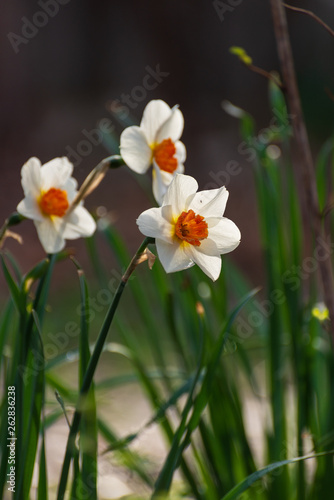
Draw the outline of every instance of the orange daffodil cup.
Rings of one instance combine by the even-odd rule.
[[[91,236],[97,227],[93,218],[81,203],[71,209],[71,204],[77,194],[77,182],[72,176],[73,166],[66,157],[55,158],[42,166],[39,159],[32,157],[24,165],[21,172],[22,182],[25,197],[17,207],[17,211],[25,217],[33,220],[37,230],[39,238],[44,249],[48,253],[55,253],[63,249],[65,245],[65,240]]]
[[[155,198],[159,205],[161,205],[163,197],[169,185],[176,174],[184,172],[184,162],[186,158],[186,150],[184,144],[179,141],[183,131],[184,123],[183,115],[177,106],[170,108],[163,100],[153,100],[149,102],[144,111],[140,126],[132,126],[125,129],[122,133],[120,139],[120,151],[123,159],[127,166],[137,173],[142,174],[146,173],[152,163],[153,167],[153,193]]]
[[[204,273],[214,281],[219,277],[221,270],[221,255],[232,251],[239,245],[241,237],[238,227],[228,218],[223,217],[229,193],[225,187],[197,192],[198,185],[195,179],[187,175],[177,174],[168,188],[161,207],[148,209],[139,216],[137,223],[140,231],[146,236],[155,238],[157,252],[162,265],[167,273],[175,272],[186,269],[196,264],[201,268]]]

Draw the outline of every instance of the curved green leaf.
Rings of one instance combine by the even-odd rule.
[[[237,498],[245,491],[255,482],[267,474],[288,464],[300,462],[305,460],[334,454],[334,449],[329,452],[323,452],[311,455],[304,456],[272,463],[248,476],[225,495],[221,500],[233,500]]]

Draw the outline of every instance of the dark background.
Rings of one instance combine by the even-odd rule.
[[[241,228],[242,244],[231,256],[257,285],[259,280],[261,259],[255,198],[253,190],[251,166],[238,152],[240,141],[237,121],[222,111],[221,102],[226,99],[250,112],[256,119],[259,130],[267,126],[271,117],[267,96],[267,81],[244,67],[229,52],[229,46],[243,46],[252,57],[255,64],[269,71],[278,67],[269,0],[231,0],[230,10],[226,11],[221,20],[211,0],[115,1],[63,0],[56,15],[48,15],[44,26],[28,32],[29,39],[25,36],[27,23],[44,23],[42,4],[51,6],[54,2],[11,0],[0,4],[1,43],[0,48],[0,121],[1,129],[0,156],[1,160],[0,217],[2,222],[23,197],[20,181],[20,170],[24,162],[33,155],[39,157],[43,163],[55,157],[69,154],[70,150],[77,151],[85,137],[84,131],[91,132],[105,118],[110,119],[114,129],[108,144],[113,144],[111,153],[117,153],[117,146],[128,112],[111,113],[110,102],[122,99],[123,94],[137,93],[137,101],[131,110],[132,119],[138,124],[145,105],[152,99],[161,98],[171,106],[179,104],[185,118],[185,128],[182,139],[187,149],[186,173],[195,176],[202,188],[212,180],[210,173],[222,173],[231,159],[241,165],[241,173],[231,178],[228,186],[230,197],[226,213]],[[326,86],[334,93],[333,38],[313,20],[301,14],[288,12],[289,25],[304,109],[314,151],[332,132],[334,104],[325,91]],[[112,211],[116,224],[132,251],[143,239],[136,227],[135,218],[150,205],[127,167],[109,173],[105,181],[85,203],[92,210],[101,205]],[[25,271],[44,255],[32,222],[26,221],[16,229],[24,238],[24,251],[13,240],[7,244]],[[80,182],[99,161],[110,153],[103,144],[95,145],[76,162],[74,175]],[[290,1],[297,6],[313,10],[334,28],[334,16],[332,0],[306,1]],[[169,74],[143,98],[135,87],[141,86],[148,67],[154,69],[159,65],[161,71]],[[84,243],[79,240],[72,243],[85,263]]]

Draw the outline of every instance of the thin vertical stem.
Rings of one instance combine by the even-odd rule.
[[[151,238],[146,238],[143,242],[134,256],[120,282],[103,324],[95,345],[94,349],[87,368],[80,391],[79,398],[70,429],[59,486],[57,500],[63,500],[65,493],[70,463],[75,449],[75,440],[79,429],[82,413],[82,403],[90,388],[95,372],[108,332],[119,303],[121,297],[125,287],[132,273],[140,262],[142,255],[149,243],[155,241]]]
[[[314,168],[310,145],[303,115],[297,83],[284,6],[281,0],[270,0],[277,46],[278,54],[280,62],[284,86],[286,90],[288,103],[291,115],[292,124],[299,155],[299,167],[302,173],[306,198],[306,207],[309,212],[310,218],[316,241],[318,243],[325,241],[330,249],[319,211],[319,207]],[[329,250],[323,260],[318,259],[318,264],[323,288],[324,300],[329,311],[330,319],[330,332],[334,348],[334,288],[332,267],[331,260],[331,253]]]

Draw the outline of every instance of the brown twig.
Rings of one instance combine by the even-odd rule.
[[[312,156],[306,128],[303,116],[295,72],[291,47],[289,37],[285,9],[281,0],[270,0],[278,53],[280,62],[283,81],[287,92],[287,99],[291,115],[293,116],[292,123],[295,138],[300,158],[300,167],[302,171],[307,204],[314,233],[317,242],[325,241],[328,243],[319,211],[318,197]],[[330,250],[322,261],[320,258],[318,263],[323,287],[324,299],[326,305],[329,311],[330,319],[330,331],[334,348],[334,289],[332,268],[331,261],[331,253]]]
[[[283,3],[283,6],[290,10],[302,13],[307,15],[312,18],[322,26],[330,35],[334,37],[334,32],[324,21],[311,11],[301,8],[300,8]]]
[[[272,81],[283,90],[284,90],[284,88],[282,84],[277,77],[265,70],[252,64],[245,64],[246,67],[255,73],[256,73],[266,78],[267,79]]]
[[[229,50],[231,54],[238,57],[238,58],[243,65],[255,73],[259,74],[267,79],[272,81],[283,90],[283,86],[279,78],[267,71],[260,67],[256,66],[252,63],[252,59],[247,53],[243,47],[236,46],[232,46]]]

